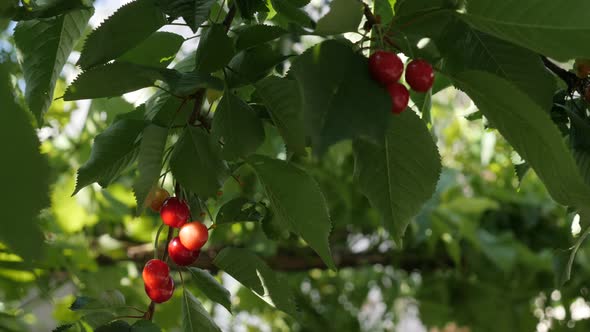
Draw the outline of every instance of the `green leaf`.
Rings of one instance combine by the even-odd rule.
[[[71,11],[83,9],[89,10],[93,7],[89,7],[86,1],[82,0],[57,0],[55,1],[41,1],[32,8],[23,6],[22,7],[18,7],[11,13],[14,15],[13,20],[17,21],[50,18],[71,12]]]
[[[226,167],[220,156],[219,146],[203,129],[191,127],[188,127],[184,132],[182,137],[176,144],[170,163],[172,173],[182,186],[200,196],[207,197],[214,196],[217,192],[226,176]]]
[[[314,154],[321,155],[333,144],[341,140],[365,136],[378,140],[382,137],[386,129],[388,120],[391,115],[391,100],[386,91],[373,80],[369,76],[367,59],[353,50],[350,46],[337,41],[330,40],[314,46],[298,57],[293,62],[291,72],[298,81],[303,100],[303,111],[307,134],[311,137]]]
[[[35,116],[40,127],[43,123],[43,116],[48,109],[52,101],[56,82],[76,42],[82,34],[93,11],[89,10],[77,10],[50,20],[35,20],[19,22],[16,27],[14,34],[15,42],[22,56],[22,65],[26,86],[25,97],[30,110]]]
[[[291,230],[303,238],[319,255],[328,267],[335,270],[335,264],[331,255],[329,245],[329,234],[332,228],[325,199],[317,184],[311,176],[301,169],[287,162],[258,155],[249,158],[248,162],[254,169],[270,201],[271,208],[275,216],[283,225],[287,225]]]
[[[435,80],[431,89],[427,93],[422,93],[414,91],[410,91],[410,96],[412,101],[416,106],[420,112],[422,117],[422,120],[429,124],[431,123],[431,118],[432,96],[441,91],[452,85],[452,83],[447,77],[440,73],[435,74]]]
[[[75,325],[73,324],[69,323],[71,324],[65,324],[58,326],[54,329],[53,328],[52,332],[65,332],[67,331]]]
[[[240,51],[233,57],[228,66],[230,69],[226,70],[227,79],[226,82],[231,87],[236,87],[255,82],[265,76],[277,65],[287,58],[278,52],[273,50],[269,44],[262,44],[255,47]]]
[[[139,145],[138,138],[146,124],[143,120],[138,120],[124,119],[114,123],[95,138],[91,153],[89,158],[86,162],[78,171],[77,181],[74,195],[80,190],[86,186],[94,182],[98,182],[102,187],[106,187],[125,169],[134,161],[139,149]]]
[[[363,4],[357,0],[332,0],[330,3],[330,11],[317,22],[315,33],[322,35],[333,35],[348,32],[356,32],[363,16]]]
[[[306,155],[306,145],[305,129],[303,119],[301,95],[296,81],[274,76],[270,76],[256,83],[256,91],[266,106],[274,123],[279,131],[285,142],[288,150],[293,152],[302,156]]]
[[[158,0],[158,2],[164,12],[174,19],[182,16],[185,21],[191,28],[195,33],[203,23],[208,20],[212,6],[215,2],[215,0]]]
[[[191,273],[193,277],[193,280],[197,288],[200,290],[211,300],[222,305],[231,313],[231,305],[230,292],[225,288],[208,272],[204,270],[194,267],[188,267],[188,269]]]
[[[257,203],[243,197],[238,197],[226,203],[222,206],[217,214],[215,222],[217,225],[249,221],[255,222],[262,220],[262,215],[256,208]]]
[[[378,145],[359,139],[355,140],[353,145],[355,157],[355,179],[361,191],[369,200],[372,206],[378,210],[382,217],[386,228],[391,234],[396,242],[400,245],[402,237],[409,223],[428,199],[433,195],[441,170],[440,156],[425,123],[412,111],[406,111],[390,118],[388,129]]]
[[[245,249],[233,248],[228,247],[219,252],[215,258],[213,263],[219,268],[230,275],[265,301],[279,309],[295,317],[297,316],[297,309],[292,292],[279,275],[270,269],[265,262],[253,253]]]
[[[131,327],[131,332],[160,332],[161,330],[159,327],[150,321],[142,319],[140,319],[135,322]]]
[[[115,320],[117,321],[110,322],[107,324],[99,327],[95,329],[95,332],[130,332],[131,330],[131,326],[126,322],[122,320]]]
[[[171,71],[166,71],[166,82],[174,94],[178,96],[187,96],[195,93],[196,89],[206,88],[210,88],[218,90],[223,90],[223,81],[216,77],[196,71],[185,73],[178,73]]]
[[[220,24],[215,24],[208,28],[202,35],[196,54],[196,70],[202,73],[210,73],[216,71],[225,67],[232,58],[234,54],[234,47],[233,42],[227,35],[225,26]]]
[[[263,44],[276,39],[288,33],[282,28],[277,26],[263,25],[252,25],[245,28],[239,32],[236,41],[236,50],[242,50],[246,49]]]
[[[50,171],[48,163],[44,156],[40,153],[38,137],[30,122],[30,117],[16,103],[12,91],[14,91],[6,64],[0,64],[0,96],[2,110],[0,114],[0,131],[4,137],[0,142],[0,148],[10,158],[2,164],[3,185],[12,189],[4,191],[0,198],[0,207],[3,212],[3,217],[0,223],[0,241],[27,261],[41,258],[43,240],[42,235],[36,223],[37,217],[41,209],[49,206],[49,185]]]
[[[221,330],[215,323],[213,319],[205,309],[197,298],[185,288],[183,289],[182,310],[182,330],[185,332],[208,332],[212,331],[217,332],[221,332]]]
[[[276,11],[289,20],[302,26],[308,28],[314,28],[315,23],[304,10],[300,9],[297,5],[292,2],[292,0],[270,0],[273,7]]]
[[[162,71],[157,68],[147,67],[130,63],[121,62],[112,63],[93,68],[80,74],[70,85],[67,89],[64,95],[64,100],[68,101],[73,100],[120,96],[125,93],[131,92],[139,89],[154,85],[155,81],[163,78]]]
[[[252,108],[229,90],[226,90],[215,112],[212,125],[212,136],[223,141],[223,145],[222,156],[227,160],[234,160],[248,155],[254,152],[263,143],[265,135],[262,123]]]
[[[257,12],[268,12],[269,10],[266,4],[266,0],[236,0],[235,2],[237,5],[238,10],[242,18],[248,20],[252,19],[254,14]]]
[[[460,17],[477,29],[561,61],[565,61],[574,58],[581,58],[590,56],[590,43],[581,42],[590,34],[590,22],[587,18],[587,14],[590,10],[590,2],[583,0],[569,0],[566,6],[556,1],[546,1],[541,3],[537,0],[505,0],[500,6],[496,0],[469,0],[467,3],[466,12]]]
[[[404,16],[417,15],[429,12],[437,9],[444,8],[446,0],[397,0],[394,7],[396,16]]]
[[[81,68],[86,69],[105,63],[122,55],[127,51],[138,45],[155,32],[167,22],[165,16],[156,4],[156,0],[136,0],[121,7],[89,35],[84,45],[78,64]]]
[[[163,155],[168,135],[168,129],[156,125],[150,124],[143,131],[142,139],[139,147],[138,160],[138,176],[133,185],[133,189],[137,202],[137,215],[141,214],[145,206],[145,202],[151,189],[155,186],[160,176],[160,172],[162,168]]]
[[[129,50],[115,60],[117,61],[133,63],[146,66],[157,67],[167,67],[174,59],[178,51],[184,42],[184,38],[178,34],[167,32],[155,32],[134,48]]]
[[[124,295],[120,291],[116,290],[107,290],[102,292],[98,298],[89,297],[85,296],[78,296],[70,306],[69,309],[73,311],[82,311],[105,310],[109,310],[124,307],[126,303]]]
[[[458,87],[467,93],[486,117],[492,122],[504,137],[518,153],[535,171],[555,201],[566,206],[582,207],[587,206],[590,201],[590,188],[585,184],[572,156],[565,145],[559,131],[549,117],[548,112],[542,109],[527,96],[506,80],[488,73],[473,71],[464,73],[452,78]]]
[[[109,328],[109,322],[112,322],[116,317],[114,314],[108,311],[95,311],[88,314],[84,315],[81,319],[93,328],[95,329],[95,332],[101,331],[104,332],[111,331]],[[116,324],[111,328],[121,328],[122,325]],[[102,330],[98,330],[98,328],[106,325]]]
[[[511,82],[518,88],[525,93],[534,101],[543,108],[549,110],[552,104],[552,98],[556,88],[556,83],[554,78],[545,68],[539,55],[534,52],[473,29],[473,28],[455,18],[447,27],[437,45],[445,57],[444,70],[457,73],[469,70],[475,70],[486,71],[506,79]]]

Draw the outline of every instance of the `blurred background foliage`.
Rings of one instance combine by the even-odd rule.
[[[403,248],[396,247],[380,224],[378,215],[354,186],[352,177],[354,165],[350,142],[343,142],[331,148],[324,158],[307,165],[326,195],[334,225],[330,243],[337,259],[349,259],[350,264],[336,272],[318,268],[306,271],[291,270],[281,272],[294,290],[301,317],[297,320],[273,308],[225,274],[216,275],[232,293],[233,314],[199,296],[224,331],[532,331],[589,330],[590,306],[587,281],[590,276],[590,251],[586,245],[578,252],[571,281],[561,288],[558,283],[572,238],[580,231],[576,216],[553,202],[533,172],[517,173],[514,165],[518,158],[503,138],[482,119],[472,115],[476,111],[469,98],[453,89],[446,89],[433,96],[431,131],[437,142],[445,167],[435,195],[424,207],[406,233]],[[131,189],[134,172],[127,171],[105,189],[94,183],[74,196],[75,172],[88,158],[93,139],[119,115],[134,110],[134,96],[77,103],[55,100],[46,116],[46,125],[38,133],[51,166],[51,207],[42,212],[41,225],[46,236],[45,259],[28,267],[15,255],[0,247],[0,331],[48,331],[60,324],[76,321],[81,315],[68,309],[77,295],[101,297],[106,289],[116,289],[124,295],[128,306],[145,308],[148,304],[141,279],[142,260],[151,248],[160,221],[157,215],[147,211],[142,217],[135,217],[135,200]],[[307,250],[299,240],[286,238],[278,245],[268,237],[285,237],[281,232],[264,231],[265,224],[239,223],[215,228],[207,247],[214,248],[230,245],[249,248],[264,257],[286,256]],[[214,217],[222,205],[240,194],[247,197],[254,194],[255,178],[246,168],[240,175],[241,186],[231,177],[215,199],[207,203]],[[158,307],[154,321],[167,331],[176,331],[179,325],[180,295],[178,291],[171,301]],[[0,57],[14,64],[17,60],[7,23],[0,20]],[[268,127],[264,153],[277,155],[284,153],[279,135]],[[57,83],[56,96],[62,95],[66,85],[65,76]],[[22,89],[22,74],[15,64],[12,73]],[[168,177],[164,186],[170,191],[172,183]],[[66,72],[75,70],[71,61],[66,67]],[[208,221],[211,217],[204,212],[201,217]],[[186,284],[190,287],[190,277],[187,273]]]

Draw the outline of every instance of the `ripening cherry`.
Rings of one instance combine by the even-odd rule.
[[[164,261],[157,259],[152,259],[146,263],[142,272],[142,276],[144,283],[147,286],[145,287],[156,288],[166,283],[167,283],[167,279],[170,279],[170,270],[168,265]]]
[[[576,70],[576,75],[580,78],[587,78],[590,74],[590,59],[576,59],[574,64],[575,72]]]
[[[406,68],[405,79],[412,89],[418,92],[425,92],[429,90],[432,86],[434,81],[434,74],[432,66],[424,60],[417,59],[419,60],[414,60],[409,63]]]
[[[401,84],[396,82],[387,86],[387,89],[390,95],[392,103],[392,107],[391,112],[395,114],[398,114],[404,111],[407,107],[409,100],[409,93],[406,87]]]
[[[168,253],[170,257],[177,265],[182,266],[186,266],[191,264],[195,262],[200,254],[200,250],[190,250],[183,246],[180,241],[179,237],[174,237],[170,242],[168,246]]]
[[[170,196],[168,192],[164,189],[159,187],[154,187],[150,192],[146,200],[146,205],[150,207],[154,212],[159,212],[161,208],[164,203]]]
[[[168,278],[166,282],[156,287],[150,287],[146,284],[144,287],[146,293],[151,300],[156,303],[162,303],[168,301],[172,296],[174,292],[174,282],[172,278]]]
[[[165,201],[163,205],[160,210],[160,214],[161,218],[165,224],[172,227],[179,228],[186,223],[189,217],[190,213],[188,205],[184,202],[175,197],[171,197]]]
[[[369,57],[369,70],[372,78],[383,85],[387,85],[399,81],[402,75],[404,67],[402,61],[395,53],[384,51],[377,51]]]
[[[179,237],[181,244],[189,250],[195,251],[196,250],[200,250],[208,240],[208,230],[206,226],[202,223],[198,221],[194,221],[196,222],[187,223],[183,226],[181,228],[179,232]]]

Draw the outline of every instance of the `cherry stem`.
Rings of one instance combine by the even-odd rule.
[[[160,234],[163,229],[165,225],[163,223],[159,228],[156,235],[154,243],[154,258],[155,260],[158,256],[158,243]]]

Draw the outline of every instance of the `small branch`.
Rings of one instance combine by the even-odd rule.
[[[546,57],[541,54],[541,58],[545,67],[551,71],[555,75],[566,83],[569,91],[579,91],[581,87],[581,80],[574,74],[558,66]]]
[[[230,30],[229,29],[234,18],[236,13],[236,8],[235,4],[236,3],[232,4],[223,22],[221,23],[224,25],[226,32]]]
[[[361,0],[361,2],[364,8],[364,15],[367,21],[364,26],[364,28],[367,32],[371,30],[373,26],[380,23],[378,18],[372,13],[370,6],[363,1]]]
[[[200,115],[201,109],[203,104],[206,91],[206,89],[202,88],[197,90],[193,96],[194,96],[194,101],[195,99],[193,110],[189,118],[188,123],[192,125],[198,120],[206,126],[205,123]]]

